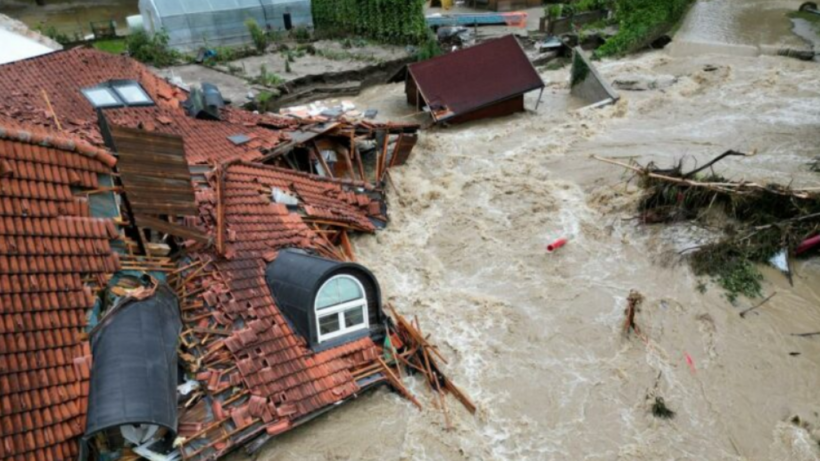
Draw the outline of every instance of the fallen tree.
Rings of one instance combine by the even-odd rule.
[[[817,247],[813,243],[820,232],[820,189],[794,189],[781,185],[729,180],[715,173],[711,166],[728,157],[749,155],[739,152],[727,151],[705,165],[685,173],[680,162],[671,169],[661,169],[654,165],[627,164],[610,159],[594,157],[599,160],[620,166],[635,172],[639,185],[645,190],[638,207],[640,221],[647,224],[666,223],[704,219],[711,212],[723,213],[726,217],[722,236],[718,241],[683,251],[696,274],[710,277],[726,290],[728,299],[733,302],[740,294],[751,298],[762,296],[762,275],[757,264],[769,262],[779,256],[789,274],[790,259]]]

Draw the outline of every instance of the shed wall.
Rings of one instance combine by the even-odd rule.
[[[499,102],[481,109],[467,113],[445,120],[445,123],[452,124],[458,124],[485,118],[500,117],[510,115],[514,113],[525,111],[524,102],[524,96],[520,95],[507,100]]]
[[[417,110],[421,110],[425,104],[421,100],[418,88],[416,83],[408,71],[405,83],[405,88],[407,99],[408,104],[415,106]]]

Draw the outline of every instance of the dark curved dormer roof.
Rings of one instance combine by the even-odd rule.
[[[177,408],[177,346],[182,326],[181,314],[176,296],[169,286],[160,283],[152,295],[144,299],[131,298],[116,307],[91,333],[93,359],[86,430],[80,459],[84,459],[86,443],[98,433],[124,425],[149,424],[163,427],[176,434],[178,421]]]
[[[301,249],[286,249],[280,251],[275,260],[266,267],[266,281],[278,306],[301,335],[313,346],[318,344],[318,336],[315,330],[314,311],[315,298],[319,290],[326,281],[335,275],[346,274],[355,276],[364,285],[368,301],[368,312],[370,317],[371,329],[379,327],[383,321],[380,286],[374,274],[367,268],[357,263],[336,261],[312,255]],[[327,346],[332,346],[338,343],[335,341]],[[345,340],[359,339],[356,337]]]

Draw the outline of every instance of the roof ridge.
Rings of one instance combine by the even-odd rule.
[[[86,142],[74,139],[68,136],[58,135],[52,135],[42,131],[27,130],[22,128],[16,128],[0,124],[0,139],[4,139],[60,149],[65,151],[74,152],[98,161],[109,167],[114,167],[118,160],[106,150],[92,145]]]

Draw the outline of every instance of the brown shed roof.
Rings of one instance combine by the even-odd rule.
[[[438,122],[488,106],[545,86],[515,37],[511,35],[421,62],[410,65],[408,69],[423,97],[432,110],[432,117]]]

